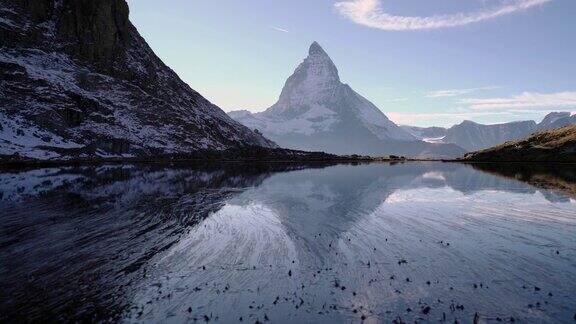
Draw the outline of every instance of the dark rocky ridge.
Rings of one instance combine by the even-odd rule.
[[[0,86],[0,117],[3,127],[0,139],[0,155],[15,154],[37,158],[84,157],[114,155],[129,155],[134,156],[183,153],[201,149],[224,149],[248,146],[276,147],[274,143],[234,121],[221,110],[188,86],[156,56],[129,20],[129,9],[125,0],[5,0],[0,3],[0,74],[3,80]]]
[[[466,154],[462,160],[474,162],[564,162],[576,163],[576,125],[572,125],[566,127],[549,130],[533,134],[530,136],[521,140],[507,142],[503,144],[487,149]]]

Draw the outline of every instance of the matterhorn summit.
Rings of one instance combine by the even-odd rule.
[[[338,74],[338,70],[330,58],[316,41],[310,47],[308,57],[301,63],[292,76],[288,78],[278,101],[269,111],[275,114],[282,114],[287,112],[304,111],[312,103],[319,103],[331,100],[337,93],[338,88],[342,85]]]
[[[388,119],[380,109],[356,92],[348,85],[341,82],[337,67],[326,52],[318,43],[314,42],[309,48],[308,55],[287,80],[276,103],[265,111],[253,114],[246,111],[237,111],[228,113],[233,118],[252,129],[257,129],[267,137],[275,141],[281,146],[296,149],[322,151],[339,154],[368,154],[372,155],[401,154],[418,155],[426,144],[422,144],[413,136]],[[417,144],[415,149],[410,149],[413,144]]]

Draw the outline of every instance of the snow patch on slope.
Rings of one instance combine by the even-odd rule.
[[[20,156],[39,159],[45,159],[56,158],[60,156],[59,154],[45,149],[45,147],[66,148],[79,148],[83,145],[65,139],[55,134],[46,131],[24,120],[20,117],[10,118],[0,113],[0,155],[8,155],[19,154]]]
[[[246,126],[252,129],[257,129],[265,134],[282,135],[293,133],[307,135],[312,135],[318,132],[322,132],[329,131],[333,125],[339,121],[338,115],[329,109],[321,105],[313,105],[309,110],[291,119],[273,118],[260,114],[253,114],[240,116],[238,115],[231,115]]]
[[[386,117],[375,105],[360,95],[354,92],[362,104],[358,106],[358,116],[365,126],[381,140],[394,139],[398,140],[413,141],[417,139],[415,137],[400,128]]]

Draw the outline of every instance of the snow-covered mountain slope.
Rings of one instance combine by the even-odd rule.
[[[252,129],[256,129],[283,147],[298,149],[320,151],[339,154],[366,154],[373,155],[396,154],[419,156],[425,146],[427,153],[436,152],[445,158],[445,153],[464,152],[452,146],[448,147],[441,146],[427,147],[412,135],[398,126],[386,117],[376,106],[353,90],[350,86],[341,82],[336,66],[318,43],[314,42],[310,47],[308,56],[288,79],[285,84],[278,101],[274,105],[263,112],[253,114],[247,111],[237,111],[228,113],[233,118]]]
[[[145,156],[176,153],[185,153],[201,149],[222,149],[250,146],[276,147],[274,143],[230,118],[219,108],[194,91],[157,57],[128,19],[129,9],[125,0],[9,0],[0,2],[0,152],[0,156],[19,156],[44,159],[104,156]]]
[[[446,136],[446,128],[440,127],[421,127],[401,125],[400,127],[415,137],[426,142],[433,143],[442,143],[443,138]]]
[[[345,123],[353,123],[365,128],[379,139],[414,140],[414,137],[401,129],[387,118],[378,108],[340,81],[337,68],[330,58],[318,43],[314,42],[310,47],[308,56],[288,79],[282,91],[278,102],[264,112],[251,115],[248,111],[234,112],[229,114],[251,128],[258,129],[264,133],[279,136],[291,134],[313,135],[319,133],[328,132]],[[342,117],[353,117],[353,120],[347,120]]]

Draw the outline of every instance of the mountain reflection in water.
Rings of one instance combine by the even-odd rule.
[[[537,171],[517,166],[492,168],[489,174],[464,164],[421,163],[318,166],[311,168],[278,165],[266,166],[229,165],[188,167],[114,166],[43,169],[0,173],[0,321],[61,320],[99,320],[184,322],[194,320],[299,322],[393,321],[440,320],[471,322],[476,312],[485,320],[512,319],[547,322],[570,322],[576,310],[576,203],[569,189],[574,182],[573,171]],[[546,181],[520,181],[534,179],[555,179]]]

